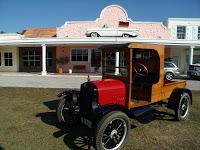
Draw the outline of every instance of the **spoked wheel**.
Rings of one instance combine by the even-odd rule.
[[[76,105],[71,101],[67,101],[66,99],[61,99],[59,103],[56,111],[58,120],[61,123],[66,123],[68,125],[72,125],[78,122],[79,120],[79,107]]]
[[[97,126],[96,137],[96,146],[97,150],[114,150],[121,149],[124,145],[128,136],[130,126],[130,122],[128,117],[125,113],[117,111],[116,111],[109,113],[103,117]]]
[[[177,108],[175,110],[175,115],[177,119],[177,120],[182,121],[182,120],[186,120],[188,116],[191,103],[191,99],[189,94],[187,93],[183,93],[180,98],[178,102]]]
[[[168,71],[165,75],[165,79],[170,81],[173,80],[174,77],[173,73],[169,72]]]

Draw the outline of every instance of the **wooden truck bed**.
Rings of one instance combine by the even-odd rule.
[[[151,89],[151,99],[149,100],[146,99],[148,98],[141,99],[137,99],[137,101],[132,100],[134,99],[129,100],[129,108],[140,107],[140,106],[149,105],[149,104],[158,102],[170,98],[170,96],[174,89],[179,88],[185,88],[186,86],[186,81],[164,81],[164,84],[154,84]],[[145,93],[145,92],[141,90],[140,93]]]
[[[185,88],[186,86],[186,81],[182,80],[183,81],[168,81],[166,82],[165,80],[163,87],[163,91],[162,94],[163,92],[162,96],[163,94],[163,99],[165,99],[169,98],[171,94],[175,88]]]

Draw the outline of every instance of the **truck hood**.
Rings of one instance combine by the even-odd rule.
[[[98,93],[98,101],[101,106],[110,105],[115,104],[125,106],[126,93],[126,89],[125,85],[122,81],[118,80],[110,79],[103,79],[105,80],[100,80],[92,81],[93,84],[97,87]]]

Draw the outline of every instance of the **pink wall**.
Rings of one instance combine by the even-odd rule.
[[[99,18],[98,18],[94,21],[81,21],[65,22],[65,23],[62,27],[58,27],[57,30],[57,37],[63,38],[64,37],[86,37],[85,33],[86,33],[87,29],[96,28],[101,28],[105,25],[109,27],[110,28],[118,28],[119,26],[119,22],[128,22],[129,26],[127,27],[133,29],[138,29],[139,31],[139,36],[136,38],[145,39],[170,39],[170,30],[164,26],[161,22],[141,22],[133,21],[129,18],[127,13],[125,9],[120,6],[116,5],[110,5],[102,10],[102,11]],[[76,45],[72,45],[74,46],[63,46],[57,47],[56,54],[56,58],[58,58],[62,56],[68,56],[70,59],[70,49],[73,48],[98,48],[98,46],[84,45],[80,46]],[[90,72],[91,63],[90,62],[70,62],[66,65],[63,66],[64,71],[68,73],[68,69],[73,69],[74,64],[75,65],[85,65],[86,67],[86,72]],[[166,55],[168,54],[166,51]]]
[[[98,45],[73,45],[71,46],[60,46],[56,48],[56,59],[59,59],[57,58],[68,56],[70,60],[68,64],[62,66],[63,70],[64,70],[64,72],[68,73],[69,68],[70,69],[73,69],[73,66],[78,65],[85,65],[86,67],[86,68],[85,72],[89,72],[91,71],[90,66],[91,68],[91,64],[90,60],[87,62],[72,62],[70,56],[71,58],[71,49],[74,48],[80,48],[95,49],[99,47]],[[58,68],[58,65],[57,66]]]
[[[120,6],[116,5],[110,5],[102,10],[102,11],[99,18],[98,18],[94,21],[82,21],[66,22],[62,27],[58,27],[57,30],[57,37],[85,37],[86,30],[92,28],[101,28],[105,25],[106,25],[110,28],[117,28],[119,24],[120,21],[125,22],[129,22],[129,28],[135,29],[139,29],[139,36],[136,38],[149,39],[170,39],[170,30],[164,26],[161,22],[141,22],[133,21],[129,18],[127,13],[125,9]]]

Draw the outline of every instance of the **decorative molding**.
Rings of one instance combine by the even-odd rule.
[[[8,40],[0,41],[0,46],[6,46],[10,45],[17,46],[41,46],[42,44],[46,44],[46,46],[51,45],[55,45],[53,46],[60,45],[69,45],[74,44],[81,45],[85,45],[92,44],[90,45],[113,44],[123,44],[136,42],[137,43],[155,44],[170,45],[174,45],[187,46],[194,45],[200,47],[200,40],[185,40],[175,39],[171,40],[159,39],[143,39],[131,38],[113,37],[101,37],[99,38],[34,38],[26,39]]]
[[[200,18],[168,18],[168,20],[174,20],[177,21],[175,20],[180,21],[200,21]]]

